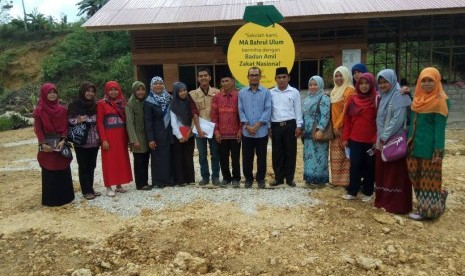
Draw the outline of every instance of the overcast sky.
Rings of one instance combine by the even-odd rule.
[[[47,16],[51,15],[56,21],[59,21],[61,17],[60,14],[66,14],[69,22],[75,22],[79,20],[79,17],[77,16],[78,10],[76,3],[80,2],[80,0],[24,0],[25,7],[26,9],[26,13],[31,13],[35,7],[38,9],[39,13],[43,14]],[[13,7],[10,11],[11,18],[23,17],[22,2],[21,0],[13,0]]]

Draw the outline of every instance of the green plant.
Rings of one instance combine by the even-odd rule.
[[[28,124],[26,120],[19,116],[15,114],[14,114],[10,116],[1,116],[0,119],[0,131],[4,131],[9,130],[22,128],[28,126]]]

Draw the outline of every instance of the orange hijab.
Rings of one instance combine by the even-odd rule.
[[[411,108],[414,111],[418,113],[438,113],[444,116],[448,116],[448,109],[446,101],[447,97],[443,89],[440,72],[435,68],[431,67],[427,67],[421,71],[420,75],[417,81],[413,102]],[[426,77],[428,77],[434,80],[435,84],[434,90],[427,94],[421,87],[421,80]]]

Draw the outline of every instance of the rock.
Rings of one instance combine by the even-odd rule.
[[[270,257],[269,260],[269,264],[274,266],[275,265],[277,264],[277,259],[275,258]]]
[[[273,230],[275,231],[271,231],[273,232],[271,233],[273,237],[279,237],[281,233],[280,230]]]
[[[381,260],[367,257],[361,255],[357,257],[357,263],[360,267],[365,269],[367,270],[371,270],[376,269],[376,268],[381,266],[382,262]]]
[[[411,221],[411,224],[419,228],[424,228],[424,226],[422,222],[418,221]]]
[[[101,267],[107,269],[111,269],[111,264],[107,262],[103,261],[100,263],[100,265]]]
[[[397,215],[395,215],[394,218],[399,225],[404,226],[405,224],[405,219]]]
[[[208,265],[204,258],[194,257],[190,254],[186,252],[178,252],[174,261],[173,260],[173,264],[181,270],[183,271],[187,271],[196,274],[204,274],[208,272]]]
[[[385,224],[392,225],[396,223],[396,220],[390,215],[386,213],[374,213],[373,216],[374,220],[382,224]]]
[[[92,276],[92,273],[90,269],[85,268],[82,268],[78,269],[72,272],[71,276]]]
[[[384,234],[389,234],[391,230],[391,229],[387,227],[383,227],[382,230]]]
[[[321,215],[325,213],[327,211],[324,209],[319,209],[317,212],[318,215]]]
[[[387,247],[387,251],[390,253],[396,253],[396,250],[394,246],[392,245],[390,245]]]
[[[355,260],[351,257],[347,255],[343,255],[345,256],[342,256],[342,261],[346,263],[353,264],[355,264]]]

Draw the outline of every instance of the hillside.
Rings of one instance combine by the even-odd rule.
[[[65,29],[40,33],[10,33],[6,34],[0,30],[1,39],[0,46],[0,115],[7,111],[13,110],[25,114],[30,113],[36,101],[40,85],[44,82],[51,82],[57,85],[60,99],[65,104],[69,103],[75,96],[81,81],[91,81],[97,86],[97,98],[102,97],[104,84],[109,80],[115,80],[119,82],[125,92],[129,91],[133,81],[133,66],[131,60],[129,32],[105,32],[91,33],[82,28],[77,24]]]

